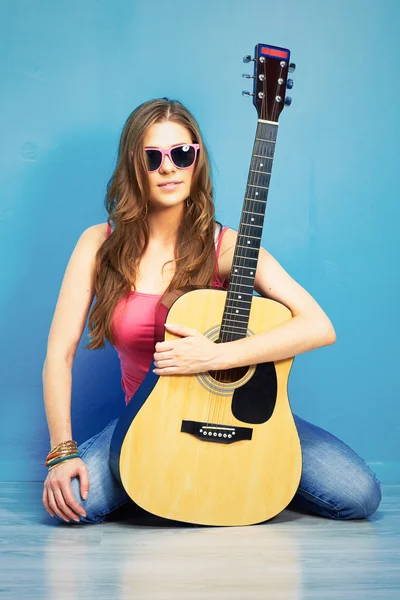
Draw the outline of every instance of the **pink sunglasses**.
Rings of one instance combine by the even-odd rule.
[[[190,144],[181,144],[173,146],[167,149],[163,149],[155,147],[147,147],[145,150],[147,156],[148,168],[149,171],[154,171],[160,168],[163,163],[165,155],[167,155],[173,164],[179,169],[186,169],[192,166],[195,162],[200,145],[195,143]],[[133,151],[131,151],[131,155],[133,156]]]

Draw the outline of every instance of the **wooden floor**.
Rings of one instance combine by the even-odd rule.
[[[231,600],[360,599],[398,600],[400,596],[400,486],[383,486],[383,498],[379,510],[368,520],[341,522],[285,510],[267,524],[241,528],[212,528],[177,525],[140,513],[134,519],[118,511],[112,521],[96,525],[69,525],[55,522],[44,509],[41,501],[43,484],[36,483],[0,483],[0,597],[9,600],[76,600],[154,600],[227,599]]]

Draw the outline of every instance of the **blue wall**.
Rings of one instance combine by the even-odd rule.
[[[86,227],[106,220],[103,205],[105,186],[114,166],[120,132],[127,116],[140,102],[165,95],[181,100],[196,116],[212,156],[217,219],[237,229],[256,125],[256,112],[249,98],[242,97],[241,89],[250,89],[240,75],[252,72],[241,60],[259,42],[289,47],[297,66],[292,107],[282,114],[263,243],[297,281],[313,295],[331,317],[337,332],[337,344],[296,357],[289,384],[292,411],[339,436],[364,457],[384,482],[399,481],[399,387],[397,373],[399,288],[396,250],[399,215],[398,141],[400,136],[397,106],[400,91],[397,67],[400,4],[395,0],[272,1],[206,0],[173,4],[126,0],[71,0],[67,2],[16,0],[0,4],[1,91],[0,232],[1,337],[0,480],[44,480],[47,471],[43,465],[49,442],[43,402],[41,376],[49,328],[64,270],[76,241]],[[99,430],[123,409],[119,367],[113,348],[89,353],[81,342],[73,370],[73,434],[79,443]]]

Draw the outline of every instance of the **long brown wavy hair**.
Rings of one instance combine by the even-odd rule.
[[[94,288],[95,300],[89,316],[89,336],[92,340],[85,348],[92,349],[104,348],[106,338],[111,344],[115,343],[112,327],[112,318],[117,303],[123,298],[128,298],[134,288],[140,260],[148,245],[149,239],[149,230],[146,218],[149,193],[149,185],[146,154],[144,148],[144,137],[147,129],[154,124],[172,120],[188,129],[192,137],[192,143],[198,143],[200,147],[192,175],[190,195],[185,202],[185,211],[178,229],[173,261],[166,261],[163,268],[170,262],[175,262],[174,276],[159,302],[169,293],[189,286],[211,287],[216,256],[214,241],[214,207],[211,174],[208,153],[197,122],[187,108],[180,101],[161,98],[141,103],[129,116],[124,126],[120,140],[116,167],[107,185],[105,207],[108,213],[108,223],[113,226],[113,231],[97,251],[95,263]]]

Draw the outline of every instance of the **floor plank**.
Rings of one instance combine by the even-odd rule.
[[[400,597],[400,485],[383,485],[383,498],[379,510],[367,520],[347,521],[340,522],[286,510],[269,522],[258,526],[238,528],[214,528],[179,525],[149,516],[142,512],[133,518],[119,510],[111,521],[96,525],[69,525],[55,522],[44,509],[41,498],[43,483],[0,483],[0,597],[10,600],[84,600],[171,600],[261,600],[338,599],[389,600]]]

